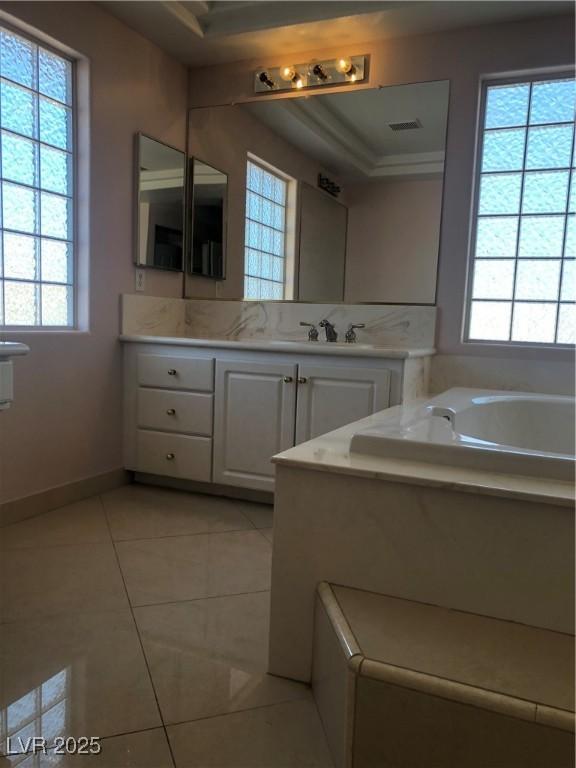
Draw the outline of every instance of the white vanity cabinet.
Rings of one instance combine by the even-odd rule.
[[[293,363],[265,362],[217,361],[215,393],[217,405],[214,422],[214,482],[264,490],[274,490],[274,468],[270,460],[273,455],[294,445],[294,419],[296,400],[297,365]]]
[[[212,453],[214,378],[214,357],[191,350],[183,353],[171,348],[156,347],[151,349],[130,349],[125,359],[125,459],[127,468],[144,473],[197,481],[210,482],[212,478]]]
[[[346,354],[335,352],[310,353],[248,349],[244,344],[208,347],[208,342],[195,344],[173,343],[148,342],[126,343],[125,351],[125,468],[147,475],[156,475],[270,492],[274,490],[274,468],[270,460],[272,456],[293,446],[401,402],[406,395],[406,384],[416,379],[409,364],[420,364],[421,360],[360,354],[359,349]]]
[[[296,363],[216,361],[214,443],[214,482],[269,491],[274,490],[274,468],[270,460],[272,456],[295,445],[386,408],[389,404],[390,374],[388,370],[345,365]]]

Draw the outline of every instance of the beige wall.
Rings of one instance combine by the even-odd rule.
[[[240,106],[227,106],[205,109],[195,109],[190,111],[188,149],[190,154],[228,174],[226,281],[219,281],[198,277],[186,277],[186,296],[201,298],[244,298],[244,228],[246,197],[246,168],[247,154],[251,153],[297,180],[316,186],[318,173],[322,170],[321,165],[285,141]],[[298,223],[297,216],[294,225],[294,239],[297,240]],[[297,209],[299,204],[296,198],[295,203]]]
[[[460,341],[462,311],[466,278],[469,223],[472,189],[479,80],[481,76],[518,72],[547,67],[567,67],[574,62],[574,19],[572,15],[497,24],[349,46],[346,55],[370,54],[370,78],[366,88],[445,79],[450,81],[450,93],[443,214],[440,251],[438,291],[439,320],[438,345],[443,352],[462,354],[487,354],[503,358],[511,356],[537,360],[547,355],[536,349],[513,350],[485,345],[463,345]],[[258,67],[285,64],[280,53],[275,57],[194,70],[190,83],[190,103],[195,106],[253,99],[251,72]],[[338,48],[303,52],[297,57],[304,62],[308,58],[326,59],[342,55],[342,46]],[[551,353],[554,359],[568,359],[569,353],[555,350]]]
[[[346,276],[346,302],[422,303],[435,304],[436,277],[442,200],[442,179],[410,180],[412,179],[375,181],[347,187],[348,221]]]
[[[31,346],[30,356],[15,363],[16,402],[10,410],[0,413],[0,500],[14,499],[72,481],[122,467],[122,379],[121,346],[117,339],[119,328],[119,294],[133,291],[134,281],[132,228],[133,134],[139,130],[184,150],[186,122],[187,73],[184,67],[91,2],[26,3],[0,3],[0,10],[13,15],[87,58],[90,71],[90,161],[89,201],[91,225],[89,243],[90,326],[88,333],[1,333],[3,339],[23,341]],[[147,294],[181,296],[182,275],[150,271],[146,273]]]

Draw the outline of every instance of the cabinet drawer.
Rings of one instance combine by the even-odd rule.
[[[186,479],[210,482],[211,478],[211,467],[212,439],[204,437],[197,437],[138,430],[137,437],[137,471]]]
[[[194,392],[181,392],[140,388],[138,392],[137,415],[137,426],[164,431],[184,432],[198,435],[211,436],[213,423],[213,395]]]
[[[179,356],[168,356],[142,353],[138,355],[138,382],[139,386],[156,387],[161,387],[173,389],[186,389],[204,391],[213,391],[214,385],[214,358],[191,358]]]

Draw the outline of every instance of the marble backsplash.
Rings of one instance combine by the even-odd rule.
[[[324,317],[334,324],[342,341],[349,324],[364,323],[366,327],[357,331],[359,342],[400,347],[434,347],[436,308],[431,306],[389,305],[354,305],[281,302],[228,301],[160,298],[125,294],[122,298],[122,333],[129,335],[182,336],[191,338],[307,340],[307,329],[298,325],[302,321],[318,324]]]

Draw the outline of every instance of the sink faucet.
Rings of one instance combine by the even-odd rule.
[[[301,321],[299,324],[302,326],[309,327],[308,338],[309,341],[318,341],[318,331],[315,325],[311,323]]]
[[[356,337],[355,329],[365,328],[365,324],[350,324],[347,331],[345,335],[345,339],[347,343],[355,343],[357,336]]]
[[[337,332],[333,324],[328,321],[326,318],[319,322],[319,326],[325,329],[326,339],[327,342],[336,342],[338,337]]]

